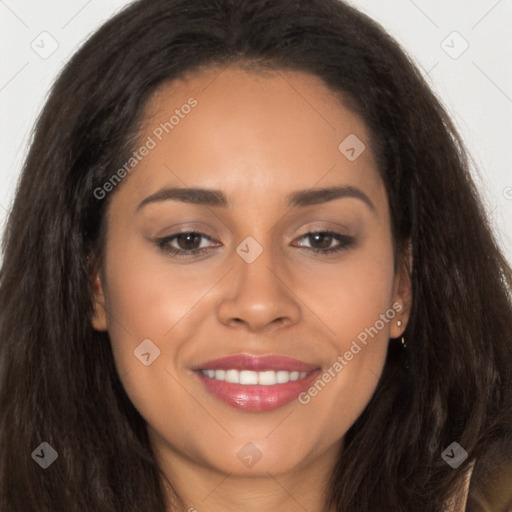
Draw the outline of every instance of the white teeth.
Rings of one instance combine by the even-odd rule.
[[[286,371],[279,371],[277,372],[276,373],[276,382],[279,383],[279,384],[288,382],[290,379],[290,372]]]
[[[254,371],[249,371],[243,370],[245,371],[240,371],[239,379],[239,383],[241,384],[248,385],[253,385],[258,384],[258,373]]]
[[[225,370],[221,369],[217,370],[214,370],[214,377],[210,377],[212,378],[215,378],[217,380],[225,380]],[[209,377],[211,376],[209,375],[208,375]]]
[[[207,370],[201,370],[204,375],[215,380],[245,385],[259,385],[268,386],[278,384],[284,384],[290,381],[296,381],[305,377],[308,372],[288,371],[263,371],[259,372],[247,370],[238,371],[233,369],[223,370],[215,370],[209,369]]]
[[[226,370],[225,374],[225,378],[224,380],[231,383],[240,383],[239,376],[239,371],[237,370]]]
[[[274,385],[277,383],[282,383],[278,381],[276,377],[276,373],[288,373],[286,372],[264,371],[258,373],[258,381],[260,385]]]

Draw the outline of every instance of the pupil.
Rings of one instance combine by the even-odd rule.
[[[196,242],[201,238],[198,235],[194,234],[181,234],[178,239],[179,241],[184,239],[186,240],[185,244],[178,244],[181,245],[187,245],[190,241],[190,239],[196,239]],[[187,246],[182,248],[187,250],[191,250],[199,247],[200,244],[196,243],[195,244],[191,244],[193,245],[193,247]]]
[[[318,238],[323,239],[324,243],[320,244],[322,249],[325,248],[329,248],[331,241],[331,235],[319,233],[312,235],[312,238],[316,240],[314,241],[317,242]],[[328,241],[327,242],[327,243],[324,242]]]

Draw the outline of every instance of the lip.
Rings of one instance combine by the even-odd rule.
[[[247,355],[234,355],[206,362],[194,368],[196,374],[206,390],[224,403],[233,407],[247,411],[260,412],[272,410],[285,405],[296,399],[298,395],[310,387],[312,383],[321,374],[321,368],[316,365],[309,364],[303,361],[283,356],[263,356],[259,357]],[[277,384],[269,386],[259,385],[244,385],[215,380],[204,375],[201,371],[208,369],[230,369],[260,371],[272,370],[276,371],[283,370],[290,371],[309,372],[304,378],[283,384]]]

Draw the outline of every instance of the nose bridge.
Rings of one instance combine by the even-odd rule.
[[[266,288],[270,291],[270,289],[276,286],[275,280],[278,280],[276,276],[277,269],[281,267],[278,263],[277,258],[278,249],[273,246],[271,233],[257,235],[261,243],[257,239],[252,236],[248,236],[237,246],[236,251],[241,260],[237,262],[237,269],[239,284],[253,288]]]
[[[246,237],[236,248],[237,257],[229,288],[230,292],[223,298],[219,310],[220,320],[225,323],[242,322],[254,330],[262,328],[268,324],[279,321],[295,322],[300,314],[299,306],[286,282],[286,278],[278,248],[272,246],[272,233],[265,233]]]

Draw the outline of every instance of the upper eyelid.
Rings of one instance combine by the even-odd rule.
[[[319,220],[315,226],[307,229],[303,235],[294,234],[300,229],[295,230],[293,237],[302,236],[307,234],[321,232],[332,232],[344,236],[350,236],[348,232],[346,233],[343,231],[349,231],[345,225],[335,223],[335,222],[327,220]],[[193,224],[178,230],[168,235],[155,237],[159,239],[166,239],[183,234],[191,233],[198,234],[214,239],[216,235],[210,234],[209,229],[201,225],[197,226]],[[337,227],[330,227],[325,224],[335,224]],[[315,223],[307,223],[311,225]]]

